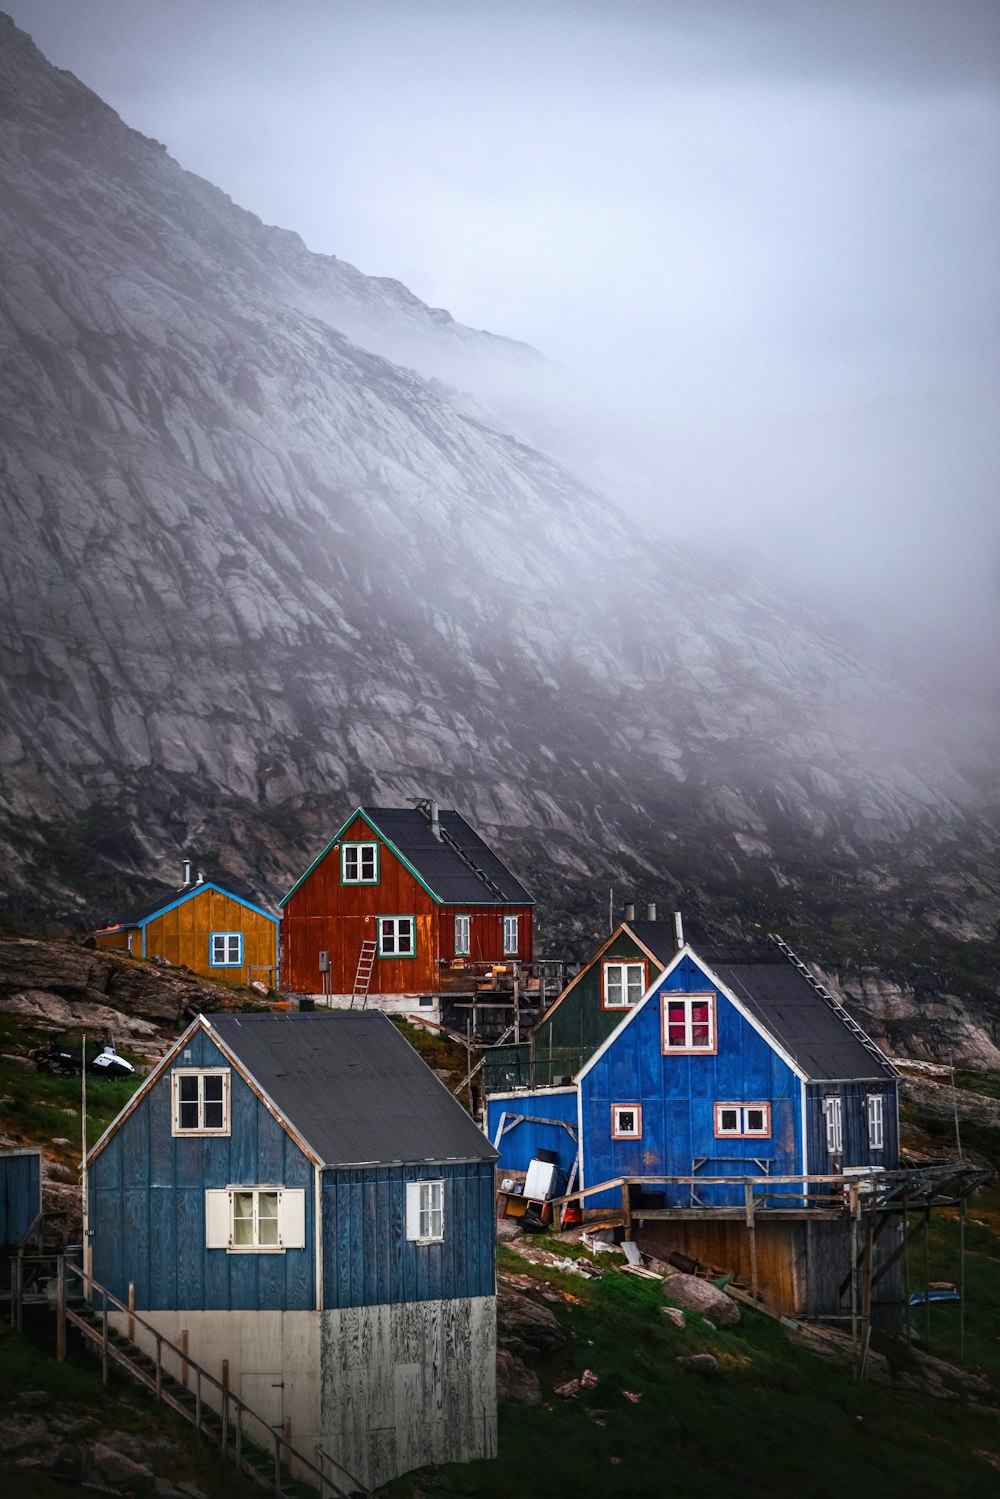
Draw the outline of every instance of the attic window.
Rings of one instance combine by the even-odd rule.
[[[642,1134],[642,1113],[641,1106],[637,1104],[612,1105],[612,1139],[640,1139]]]
[[[378,844],[374,842],[347,842],[341,846],[341,879],[343,884],[377,884],[379,879],[378,866]]]
[[[443,1241],[444,1236],[444,1182],[440,1179],[425,1181],[406,1183],[406,1236],[408,1240],[424,1244]]]
[[[715,1104],[715,1137],[737,1138],[769,1137],[771,1132],[770,1103],[730,1103]]]
[[[176,1069],[171,1074],[172,1102],[172,1134],[177,1135],[230,1135],[230,1075],[228,1070]]]
[[[603,1005],[605,1009],[622,1009],[632,1007],[640,1000],[645,989],[645,979],[646,971],[644,961],[624,962],[608,961],[603,964]]]
[[[668,992],[662,995],[662,1049],[665,1054],[707,1054],[716,1052],[716,996],[714,992],[682,995]]]

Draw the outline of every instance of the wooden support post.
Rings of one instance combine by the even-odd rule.
[[[155,1393],[157,1401],[161,1400],[162,1390],[162,1336],[157,1332],[156,1338],[155,1375]]]
[[[201,1431],[202,1400],[201,1379],[201,1368],[197,1365],[196,1382],[195,1409],[195,1420],[196,1430]]]
[[[514,1044],[518,1045],[520,1041],[520,986],[517,965],[514,965],[513,979],[512,981],[514,1016]]]
[[[229,1412],[229,1359],[222,1359],[222,1384],[223,1388],[222,1395],[222,1451],[226,1453],[228,1438]]]
[[[930,1230],[930,1207],[925,1209],[924,1220],[924,1248],[925,1270],[925,1351],[930,1352],[930,1312],[931,1308],[929,1279],[930,1275],[930,1250],[929,1246]]]
[[[180,1347],[183,1355],[181,1367],[181,1383],[187,1389],[189,1380],[189,1364],[188,1360],[189,1348],[189,1333],[187,1329],[183,1329],[180,1334]]]
[[[959,1255],[960,1259],[959,1290],[960,1299],[959,1308],[959,1364],[964,1363],[965,1351],[965,1241],[966,1197],[960,1198],[959,1209]]]
[[[622,1209],[625,1240],[632,1241],[632,1219],[630,1189],[630,1184],[626,1180],[622,1185],[621,1191],[622,1195]]]
[[[903,1201],[902,1222],[903,1250],[902,1260],[903,1268],[903,1299],[905,1332],[907,1347],[911,1344],[911,1320],[910,1295],[908,1212],[908,1196],[904,1195]]]
[[[752,1182],[748,1178],[744,1183],[744,1197],[746,1220],[748,1230],[751,1271],[751,1289],[755,1306],[759,1300],[756,1243],[755,1217]]]
[[[23,1330],[23,1287],[24,1283],[23,1262],[23,1245],[19,1247],[17,1256],[12,1265],[12,1324],[19,1333]]]
[[[242,1451],[243,1417],[244,1408],[241,1401],[237,1406],[235,1424],[235,1459],[237,1467],[241,1469],[242,1463]]]
[[[875,1226],[875,1205],[874,1194],[867,1217],[864,1251],[864,1269],[861,1290],[861,1323],[862,1347],[858,1370],[858,1381],[864,1380],[871,1335],[871,1308]]]
[[[128,1288],[128,1307],[129,1311],[128,1326],[128,1337],[129,1341],[134,1343],[135,1339],[135,1323],[133,1314],[135,1309],[135,1291],[134,1282],[130,1282]]]
[[[66,1281],[64,1252],[60,1251],[57,1262],[57,1320],[56,1351],[57,1361],[61,1362],[65,1361],[66,1355]]]
[[[109,1371],[109,1354],[108,1350],[109,1336],[107,1293],[105,1292],[103,1298],[102,1325],[102,1382],[107,1386]]]
[[[852,1341],[856,1357],[858,1344],[858,1295],[857,1272],[858,1250],[858,1205],[856,1188],[852,1185],[849,1189],[850,1231],[850,1253],[851,1275],[850,1281]]]
[[[281,1436],[279,1431],[274,1431],[273,1435],[274,1443],[274,1487],[275,1499],[281,1499],[281,1468],[280,1464],[281,1446]]]

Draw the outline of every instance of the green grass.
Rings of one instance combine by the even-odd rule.
[[[922,1346],[943,1359],[958,1363],[963,1350],[965,1366],[982,1373],[1000,1388],[1000,1187],[994,1184],[979,1191],[966,1209],[964,1281],[965,1285],[964,1350],[960,1305],[953,1303],[930,1304],[929,1313],[926,1306],[911,1309],[911,1325]],[[962,1275],[958,1210],[943,1210],[932,1214],[929,1235],[929,1279],[960,1285]],[[911,1216],[909,1267],[911,1292],[924,1290],[927,1276],[923,1236],[915,1237],[916,1218]]]

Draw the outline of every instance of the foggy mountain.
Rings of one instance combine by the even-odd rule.
[[[953,988],[981,1028],[999,968],[995,724],[941,710],[930,693],[862,658],[838,621],[745,568],[637,528],[593,482],[536,441],[552,417],[531,395],[562,379],[534,349],[463,327],[401,286],[308,251],[296,235],[266,226],[133,130],[71,75],[51,66],[6,17],[0,20],[0,398],[3,541],[0,551],[0,853],[7,915],[84,925],[174,874],[181,852],[199,850],[275,899],[316,853],[352,804],[430,795],[461,810],[510,857],[542,901],[542,939],[554,953],[605,930],[608,893],[679,904],[710,933],[803,932],[826,963],[877,964],[934,996]]]

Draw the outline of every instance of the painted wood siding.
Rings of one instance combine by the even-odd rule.
[[[323,991],[318,954],[327,951],[330,963],[329,993],[346,994],[352,993],[362,942],[378,938],[377,916],[410,915],[416,919],[416,955],[412,958],[376,958],[370,985],[370,993],[434,993],[439,989],[438,904],[361,818],[355,819],[286,903],[281,925],[283,988],[294,992],[319,993]],[[379,879],[377,884],[341,884],[341,845],[345,842],[377,842],[379,849]]]
[[[322,1185],[323,1215],[323,1280],[325,1309],[495,1295],[494,1169],[491,1162],[415,1166],[374,1166],[360,1169],[324,1171]],[[406,1182],[444,1179],[444,1242],[421,1245],[406,1239],[405,1218]]]
[[[577,1154],[577,1142],[575,1135],[578,1120],[577,1091],[576,1087],[564,1091],[547,1093],[532,1093],[518,1092],[508,1097],[491,1097],[487,1104],[488,1134],[495,1143],[502,1116],[506,1113],[508,1122],[516,1115],[528,1115],[533,1120],[563,1121],[573,1127],[573,1135],[559,1123],[549,1124],[523,1121],[506,1130],[499,1143],[500,1158],[496,1168],[501,1177],[504,1171],[525,1171],[540,1148],[556,1152],[561,1172],[568,1176]]]
[[[41,1150],[24,1149],[0,1153],[0,1246],[17,1246],[22,1242],[41,1210]]]
[[[630,935],[622,932],[607,949],[578,975],[547,1018],[543,1019],[532,1038],[534,1085],[545,1086],[562,1076],[574,1076],[618,1025],[626,1012],[619,1010],[606,1010],[603,1006],[603,964],[608,961],[645,961],[647,965],[647,985],[663,969],[649,960]]]
[[[899,1166],[899,1152],[896,1080],[885,1077],[871,1082],[815,1083],[807,1085],[807,1148],[808,1170],[815,1174],[828,1174],[838,1169],[836,1159],[841,1166],[880,1166],[893,1171]],[[828,1149],[823,1099],[835,1095],[841,1100],[843,1151],[837,1159]],[[874,1151],[869,1145],[867,1096],[874,1093],[883,1094],[883,1149]]]
[[[800,1165],[801,1086],[796,1074],[726,998],[716,995],[716,1054],[663,1055],[660,995],[664,992],[694,993],[715,991],[703,971],[687,957],[670,974],[582,1080],[584,1184],[589,1186],[622,1175],[689,1175],[696,1169],[706,1175],[795,1173]],[[771,1135],[761,1138],[715,1138],[715,1105],[722,1102],[769,1103],[771,1112]],[[611,1139],[611,1109],[614,1104],[642,1105],[642,1137],[636,1141]],[[710,1207],[743,1200],[741,1188],[715,1188],[698,1191],[698,1200]],[[688,1205],[693,1201],[687,1189],[670,1189],[666,1205]],[[603,1195],[588,1200],[589,1206],[606,1206]]]
[[[277,959],[277,922],[253,910],[220,891],[208,887],[147,922],[142,953],[149,958],[159,955],[175,965],[186,965],[194,971],[219,981],[246,983],[252,978],[271,983],[275,982]],[[210,938],[214,932],[240,932],[243,937],[243,962],[241,966],[213,967],[210,961]],[[272,969],[272,975],[262,971],[251,973],[250,968],[261,970]]]
[[[231,1073],[231,1135],[175,1138],[171,1132],[171,1085],[169,1068],[115,1133],[93,1163],[90,1174],[93,1275],[124,1301],[133,1282],[137,1309],[308,1310],[316,1306],[315,1259],[315,1181],[313,1165],[234,1069]],[[303,1188],[305,1192],[306,1247],[278,1253],[234,1253],[206,1247],[205,1190],[233,1185]],[[185,1050],[176,1060],[176,1067],[229,1067],[209,1035],[198,1031],[191,1037],[190,1060]]]
[[[135,926],[121,930],[110,932],[99,932],[94,934],[95,945],[99,948],[106,948],[133,953],[138,956],[141,951],[141,930]]]
[[[472,963],[503,963],[515,960],[525,963],[533,960],[533,906],[489,906],[462,905],[440,907],[440,956],[447,961],[464,956]],[[459,914],[468,915],[470,919],[470,954],[455,955],[455,916]],[[505,916],[517,916],[519,939],[517,954],[504,953],[503,930]]]

